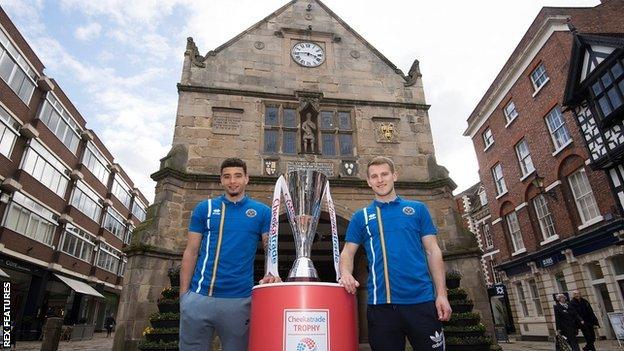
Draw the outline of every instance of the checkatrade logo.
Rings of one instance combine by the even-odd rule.
[[[304,338],[297,344],[296,351],[316,351],[317,349],[316,344],[313,339],[308,338]]]

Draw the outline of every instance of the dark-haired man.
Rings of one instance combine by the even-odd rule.
[[[245,189],[249,179],[245,162],[237,158],[228,158],[222,162],[220,174],[221,184],[225,191],[223,195],[202,201],[195,207],[190,220],[187,245],[183,255],[180,277],[180,336],[179,347],[181,351],[202,351],[211,350],[215,330],[220,338],[225,351],[247,351],[251,288],[253,287],[253,264],[258,240],[262,239],[266,246],[270,224],[270,207],[245,196]],[[269,283],[279,281],[278,277],[267,276],[262,279],[260,283]]]
[[[375,199],[371,204],[355,213],[348,226],[345,245],[340,257],[341,283],[349,293],[355,294],[359,284],[353,277],[353,260],[359,245],[363,245],[368,259],[368,305],[367,314],[370,345],[373,351],[404,351],[406,336],[414,350],[443,350],[445,342],[441,322],[450,320],[451,310],[447,297],[444,264],[436,236],[437,230],[424,203],[404,199],[397,196],[393,185],[398,177],[391,159],[384,157],[376,157],[367,165],[367,182],[375,194]]]

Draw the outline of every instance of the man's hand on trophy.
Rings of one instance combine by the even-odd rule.
[[[359,283],[352,275],[347,273],[343,273],[340,278],[339,282],[345,289],[348,293],[355,294],[357,289],[358,288],[360,284]]]
[[[259,282],[259,284],[265,284],[282,282],[281,278],[278,276],[273,276],[272,274],[268,274],[262,278]]]

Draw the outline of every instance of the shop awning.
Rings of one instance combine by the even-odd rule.
[[[0,270],[0,277],[9,278],[11,277],[5,272],[1,269]]]
[[[54,274],[55,276],[76,292],[80,293],[104,298],[104,296],[98,292],[92,287],[86,283],[56,274]]]

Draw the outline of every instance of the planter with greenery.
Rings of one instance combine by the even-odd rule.
[[[461,272],[454,270],[447,272],[446,277],[446,284],[448,289],[454,289],[459,288],[462,276]]]
[[[180,279],[180,268],[182,267],[177,265],[168,269],[168,275],[172,287],[179,287],[180,283],[179,281]]]
[[[179,312],[179,298],[172,299],[168,298],[161,298],[163,297],[159,298],[157,303],[159,311],[160,313],[175,312],[173,313]]]
[[[138,346],[139,350],[144,351],[179,351],[178,345],[178,341],[172,342],[164,342],[160,341],[156,342],[148,341],[141,341]]]
[[[166,328],[156,329],[148,327],[144,330],[143,334],[147,342],[157,342],[161,341],[165,343],[176,342],[178,341],[179,328]]]
[[[174,328],[179,326],[179,321],[180,315],[179,313],[171,312],[164,313],[156,312],[151,315],[149,319],[151,324],[153,328]]]
[[[458,285],[454,285],[452,282],[461,280],[461,273],[452,271],[447,274],[448,296],[453,312],[449,321],[444,323],[444,330],[446,346],[446,350],[451,351],[488,351],[492,345],[492,339],[485,335],[486,329],[484,325],[480,323],[481,317],[479,313],[473,312],[474,302],[468,298],[467,292]]]

